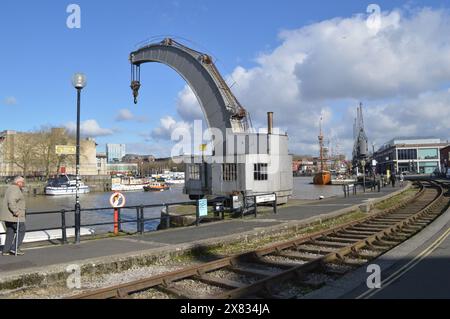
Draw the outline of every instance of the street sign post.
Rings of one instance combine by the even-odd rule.
[[[276,195],[274,194],[270,194],[268,195],[264,195],[256,196],[256,203],[261,203],[274,202],[276,199]]]
[[[200,199],[199,201],[198,199],[197,210],[197,226],[199,225],[200,219],[207,216],[208,214],[208,212],[207,199]]]

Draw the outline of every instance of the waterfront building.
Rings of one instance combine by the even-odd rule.
[[[446,174],[449,173],[450,159],[450,145],[447,146],[441,149],[440,153],[441,161],[441,171]]]
[[[122,162],[127,163],[148,163],[155,162],[156,158],[152,155],[143,155],[131,154],[127,154],[122,158]]]
[[[107,157],[106,153],[97,153],[96,155],[97,165],[97,169],[98,175],[108,175],[107,161]]]
[[[138,170],[139,170],[138,164],[134,163],[115,163],[111,164],[107,164],[107,171],[108,175],[120,175],[131,176],[135,176],[138,174]]]
[[[444,143],[438,138],[432,138],[411,137],[409,138],[395,138],[384,145],[377,151],[375,152],[374,157],[377,162],[377,172],[384,175],[388,170],[398,172],[398,173],[403,172],[423,174],[432,174],[437,171],[441,171],[441,149],[447,147],[449,143]]]
[[[75,137],[69,135],[64,128],[52,128],[51,130],[39,132],[20,132],[8,130],[0,132],[0,176],[13,176],[17,175],[38,176],[54,175],[59,173],[72,174],[76,173],[75,155],[57,155],[55,145],[65,145],[72,146],[76,145]],[[86,176],[97,175],[96,152],[96,143],[94,139],[90,138],[80,140],[80,174]]]
[[[122,158],[126,155],[126,145],[124,144],[106,144],[106,151],[107,159],[109,164],[114,163],[118,163],[122,162]]]

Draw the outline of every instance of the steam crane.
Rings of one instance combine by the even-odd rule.
[[[199,159],[194,156],[184,158],[185,166],[185,186],[184,191],[192,199],[196,199],[213,196],[224,196],[233,197],[233,202],[243,202],[246,197],[270,193],[276,195],[277,203],[285,203],[292,194],[293,183],[292,164],[292,157],[288,153],[288,136],[284,134],[275,134],[272,130],[272,113],[269,111],[269,128],[268,133],[255,133],[252,127],[250,116],[248,112],[238,101],[215,66],[210,56],[187,47],[168,37],[160,42],[148,44],[131,53],[129,58],[131,65],[131,88],[133,92],[134,102],[137,103],[141,84],[140,68],[142,64],[152,62],[162,63],[177,71],[186,81],[196,96],[209,127],[222,132],[222,140],[214,138],[212,156]]]

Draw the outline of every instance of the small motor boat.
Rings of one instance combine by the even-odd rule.
[[[160,191],[164,191],[169,189],[169,185],[168,187],[165,183],[158,182],[154,182],[149,184],[145,186],[144,187],[144,191],[149,192]]]

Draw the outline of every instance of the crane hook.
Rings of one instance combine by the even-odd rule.
[[[138,99],[139,92],[139,88],[140,90],[141,85],[139,81],[132,81],[130,86],[133,92],[134,102],[134,104],[137,104],[138,102],[137,97]]]

